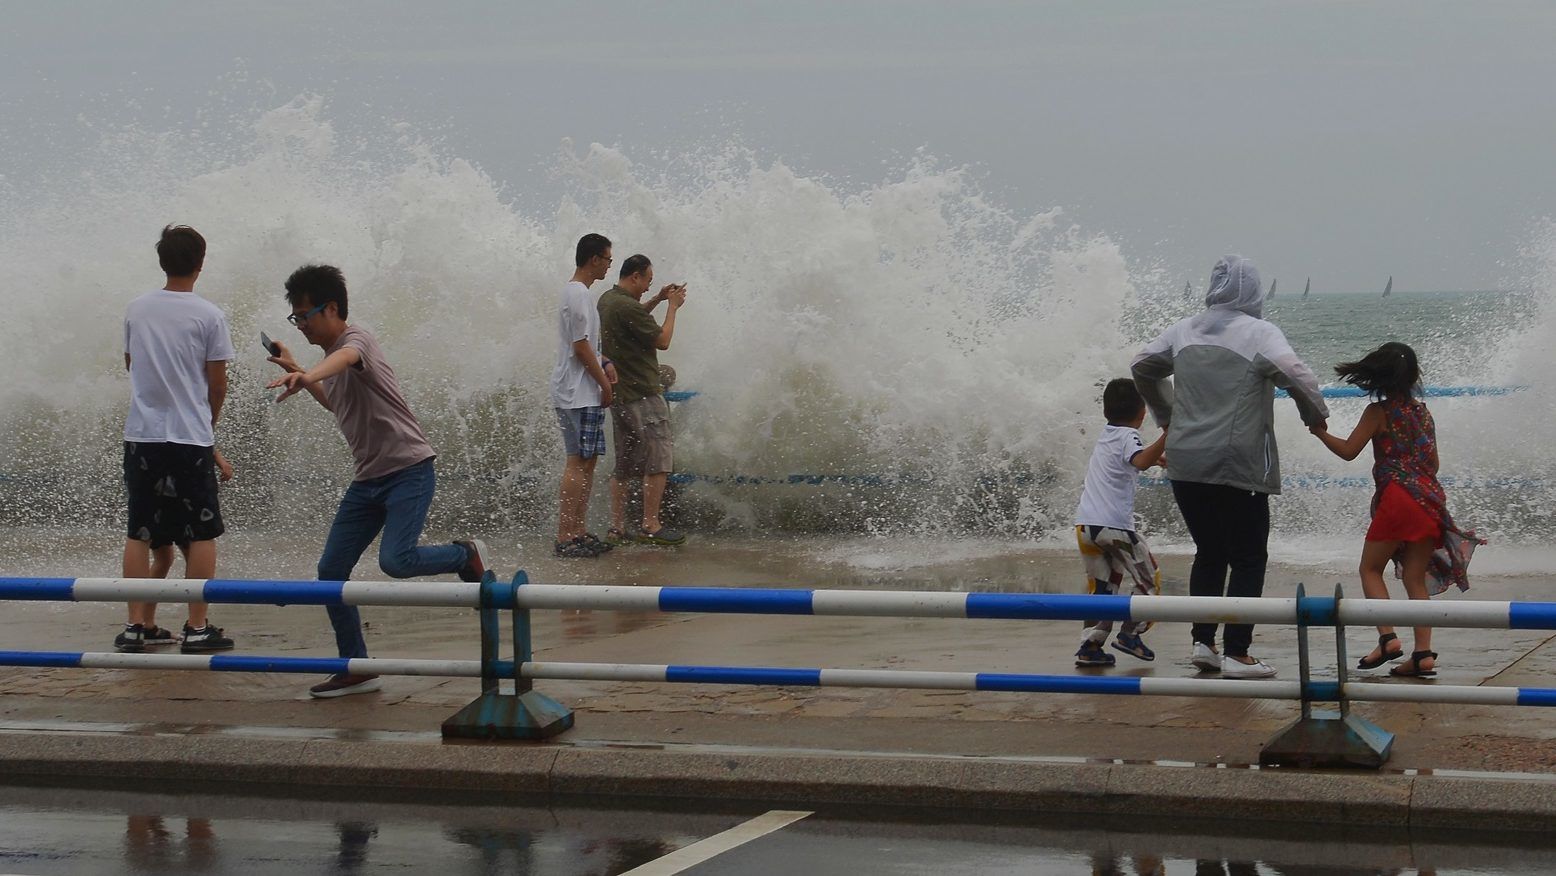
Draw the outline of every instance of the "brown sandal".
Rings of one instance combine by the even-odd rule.
[[[1391,668],[1390,675],[1398,677],[1423,678],[1436,678],[1435,661],[1439,655],[1435,652],[1429,651],[1413,651],[1407,663]],[[1434,659],[1434,667],[1429,669],[1421,669],[1420,662],[1426,659]]]

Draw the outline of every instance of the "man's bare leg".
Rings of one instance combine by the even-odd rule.
[[[122,560],[122,578],[147,578],[152,576],[152,552],[148,542],[134,539],[126,539]],[[130,602],[127,606],[127,623],[131,625],[137,624],[148,625],[155,611],[156,603]]]
[[[187,548],[182,548],[186,563],[186,577],[193,579],[209,579],[215,576],[217,552],[215,539],[191,542]],[[202,602],[190,602],[188,625],[196,630],[204,628],[207,622],[207,604]]]
[[[165,545],[151,550],[149,577],[157,579],[165,579],[170,572],[174,558],[174,549],[172,545]],[[147,630],[155,628],[155,615],[158,603],[140,603],[143,607],[140,621]]]
[[[612,514],[612,527],[623,534],[629,531],[626,522],[626,513],[631,491],[631,483],[613,475],[610,481]]]
[[[557,543],[563,543],[584,535],[589,496],[592,490],[593,471],[598,457],[585,458],[569,455],[566,459],[561,485],[559,501],[560,507]]]
[[[667,473],[656,473],[643,476],[643,532],[656,533],[662,528],[659,517],[661,503],[665,489],[667,478]]]

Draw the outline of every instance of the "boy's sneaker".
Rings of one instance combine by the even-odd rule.
[[[309,693],[316,698],[331,698],[372,692],[380,690],[381,686],[378,675],[353,675],[341,673],[333,675],[325,681],[310,688]]]
[[[1190,661],[1200,672],[1217,672],[1222,671],[1223,665],[1222,657],[1212,646],[1199,642],[1195,642],[1192,649]]]
[[[1275,677],[1277,672],[1274,668],[1255,658],[1251,664],[1244,663],[1238,659],[1229,657],[1223,661],[1222,670],[1222,677],[1229,679],[1258,679]]]
[[[183,639],[180,648],[181,653],[194,654],[231,650],[234,646],[233,640],[224,636],[222,628],[216,628],[207,622],[201,629],[194,629],[186,622],[183,628]]]
[[[1105,652],[1100,643],[1087,640],[1075,654],[1075,666],[1080,667],[1109,667],[1116,665],[1116,660],[1112,655]]]
[[[1145,661],[1154,661],[1155,656],[1153,651],[1146,645],[1138,634],[1127,634],[1120,632],[1112,643],[1112,648]]]
[[[468,558],[465,566],[458,571],[458,576],[462,582],[481,582],[488,567],[486,560],[486,547],[480,539],[469,540],[457,540],[453,543],[466,549],[468,553]]]
[[[144,645],[148,647],[171,646],[179,643],[179,638],[171,631],[157,626],[153,626],[144,630]]]
[[[114,647],[117,652],[126,653],[142,653],[145,648],[145,635],[143,625],[139,624],[126,624],[123,631],[117,635],[114,641]]]

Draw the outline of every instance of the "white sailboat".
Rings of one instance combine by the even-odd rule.
[[[1301,298],[1306,301],[1309,296],[1311,285],[1311,279],[1308,277]]]
[[[1278,279],[1272,279],[1267,298],[1269,300],[1275,299]]]
[[[1388,298],[1392,291],[1393,281],[1391,274],[1381,297]]]

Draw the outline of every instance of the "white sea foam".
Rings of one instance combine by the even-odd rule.
[[[961,532],[1044,538],[1065,532],[1097,425],[1100,383],[1123,374],[1142,337],[1185,311],[1177,283],[1130,259],[1107,234],[1077,227],[1058,209],[1015,212],[981,190],[975,173],[923,156],[872,185],[808,177],[741,146],[721,144],[671,158],[645,158],[617,148],[567,143],[537,190],[561,193],[545,211],[513,202],[527,180],[497,181],[398,124],[341,133],[324,101],[308,95],[275,109],[180,131],[114,130],[50,196],[10,196],[0,210],[0,259],[8,266],[7,319],[0,321],[8,379],[0,384],[0,440],[12,486],[0,490],[0,511],[12,518],[103,524],[118,518],[117,448],[126,390],[121,357],[121,313],[130,297],[161,284],[151,245],[165,222],[191,223],[211,242],[199,291],[227,310],[239,352],[222,440],[241,471],[228,503],[237,524],[315,530],[349,473],[348,457],[325,414],[299,400],[275,407],[260,387],[270,372],[256,339],[261,328],[290,342],[280,284],[293,267],[318,260],[341,266],[352,288],[352,318],[376,330],[441,457],[440,523],[529,527],[551,518],[560,447],[544,390],[554,354],[555,299],[580,234],[598,230],[614,239],[617,264],[634,251],[653,257],[659,282],[687,281],[690,293],[666,361],[699,396],[677,410],[677,469],[709,478],[681,491],[706,524],[765,529]],[[1531,385],[1518,399],[1467,399],[1433,406],[1445,444],[1444,473],[1461,477],[1549,479],[1542,438],[1553,409],[1544,374],[1556,319],[1547,309],[1469,377]],[[1295,535],[1357,534],[1367,511],[1365,489],[1296,491],[1277,501],[1277,529]],[[1521,515],[1549,522],[1549,486],[1454,495],[1514,539],[1530,537],[1505,522]],[[1279,434],[1287,474],[1365,476],[1365,469],[1330,458],[1285,410]],[[1142,512],[1166,538],[1182,536],[1163,489],[1142,490]],[[1549,235],[1531,245],[1540,290],[1549,290],[1556,250]],[[794,475],[827,476],[818,486],[741,485],[736,476],[782,482]],[[1337,421],[1360,410],[1338,404]]]

